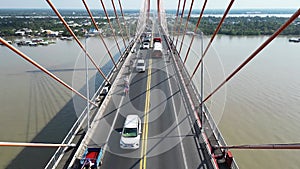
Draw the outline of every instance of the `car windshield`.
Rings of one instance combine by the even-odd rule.
[[[137,137],[137,128],[124,128],[123,132],[123,136],[126,137]]]
[[[137,66],[144,66],[144,63],[137,63]]]

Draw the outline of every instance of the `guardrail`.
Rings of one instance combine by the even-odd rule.
[[[88,107],[86,107],[78,118],[64,139],[61,144],[70,144],[73,140],[76,134],[82,126],[84,121],[86,120],[87,108]],[[56,168],[61,159],[62,158],[67,147],[59,147],[54,154],[47,164],[45,168],[46,169],[52,169]],[[115,70],[118,69],[119,65],[128,54],[133,44],[133,39],[125,49],[123,53],[119,58],[117,64],[117,66],[110,70],[108,74],[109,75],[108,80],[110,81],[113,77]],[[98,89],[93,96],[91,100],[94,102],[96,98],[99,94],[102,88],[105,86],[106,82],[107,81],[103,81]]]
[[[177,65],[178,72],[186,74],[183,80],[184,83],[189,85],[189,89],[187,89],[186,87],[186,94],[195,95],[190,97],[194,98],[192,97],[196,98],[195,97],[198,99],[190,99],[193,103],[191,104],[196,105],[200,105],[201,96],[194,84],[194,83],[189,81],[190,77],[188,72],[182,63],[182,59],[177,59],[180,63],[175,65]],[[208,122],[208,124],[212,133],[211,133],[215,139],[215,140],[212,141],[217,141],[216,143],[219,145],[227,145],[224,138],[223,137],[216,124],[213,117],[212,116],[205,104],[204,105],[204,118],[202,121]],[[217,161],[216,160],[213,156],[213,150],[212,146],[216,146],[215,145],[211,145],[211,141],[207,138],[204,138],[206,146],[207,150],[207,151],[212,159],[213,163]],[[174,46],[171,46],[171,40],[166,36],[165,38],[169,44],[169,48],[174,50],[177,52]],[[230,168],[234,169],[238,169],[239,168],[234,159],[233,160],[233,161]],[[201,126],[202,128],[202,132],[205,133],[205,130],[203,130],[203,126]],[[188,78],[187,82],[184,82],[186,80],[185,78]],[[174,62],[176,62],[175,59],[177,58],[174,58]],[[190,88],[193,91],[189,91]],[[177,55],[179,56],[178,52]],[[218,168],[217,166],[214,167]]]
[[[209,110],[205,104],[203,104],[204,112],[205,112],[204,115],[206,122],[208,122],[209,125],[211,129],[214,136],[218,143],[218,145],[227,145],[227,144],[218,127],[216,124],[216,123]],[[201,96],[196,87],[194,83],[192,82],[190,82],[191,87],[193,90],[193,92],[192,93],[196,95],[198,102],[194,103],[200,105],[201,97]],[[231,167],[233,169],[237,169],[239,168],[235,161],[236,160],[234,160]],[[185,71],[186,74],[189,75],[188,71],[185,68],[181,71]],[[190,76],[188,76],[188,79],[190,79]],[[216,145],[212,145],[210,146],[214,146]]]
[[[62,144],[70,144],[74,138],[75,136],[75,135],[81,127],[83,123],[86,119],[87,108],[85,108],[72,127],[69,132],[66,136],[62,142]],[[50,160],[46,166],[45,169],[49,169],[55,167],[56,167],[57,163],[61,159],[61,155],[62,155],[66,148],[67,147],[59,147]],[[105,83],[105,81],[103,81],[99,88],[92,98],[91,100],[94,101],[98,93]]]

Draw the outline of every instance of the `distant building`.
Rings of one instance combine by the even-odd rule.
[[[74,24],[69,24],[70,27],[80,27],[83,26],[76,23],[72,23]]]
[[[48,36],[52,37],[56,37],[59,36],[59,32],[58,31],[46,30],[42,30],[42,33],[44,33]]]
[[[24,30],[26,34],[31,34],[33,31],[32,30],[27,28],[23,28],[23,30]]]
[[[15,35],[20,36],[24,36],[25,35],[25,31],[21,31],[19,30],[15,32]]]
[[[92,28],[91,28],[88,33],[88,34],[99,35],[99,33],[102,33],[102,29],[101,28],[98,32],[96,29]]]
[[[91,22],[84,22],[83,25],[86,26],[90,26],[91,24]]]
[[[32,33],[33,31],[31,29],[25,28],[21,28],[23,29],[19,29],[19,30],[15,32],[15,35],[20,36],[28,35]]]

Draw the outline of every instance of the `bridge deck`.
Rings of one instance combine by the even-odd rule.
[[[202,153],[203,145],[199,144],[198,136],[194,129],[193,116],[187,108],[185,97],[183,95],[179,80],[172,61],[169,61],[169,56],[164,55],[162,58],[155,58],[151,57],[152,50],[138,50],[138,54],[130,54],[126,60],[111,89],[107,98],[108,99],[104,109],[100,110],[95,118],[92,129],[87,134],[89,136],[85,143],[90,147],[104,147],[105,151],[101,168],[197,168],[211,168],[210,160]],[[125,118],[129,114],[138,114],[142,121],[142,133],[141,137],[140,148],[135,150],[125,150],[120,147],[120,131],[122,130]],[[146,59],[146,70],[143,74],[135,71],[136,60],[140,58]],[[129,95],[125,96],[124,89],[124,77],[129,75],[130,83],[130,90]],[[130,65],[131,71],[127,72]],[[129,61],[133,60],[133,66]],[[166,44],[164,43],[165,48],[167,48]]]

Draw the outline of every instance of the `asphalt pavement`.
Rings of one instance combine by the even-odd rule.
[[[178,79],[171,61],[167,61],[169,56],[164,55],[158,58],[151,57],[152,49],[140,49],[135,53],[131,53],[126,60],[124,65],[121,70],[107,97],[109,100],[105,106],[98,114],[94,121],[93,127],[91,131],[88,146],[93,147],[103,147],[105,152],[103,157],[101,169],[112,169],[143,168],[156,169],[161,168],[165,169],[172,168],[178,168],[182,169],[186,168],[207,168],[198,140],[193,131],[193,124],[190,112],[187,111],[185,101],[180,88]],[[128,150],[120,148],[120,142],[121,132],[125,121],[125,117],[129,114],[137,114],[141,118],[142,124],[142,134],[139,148],[134,150]],[[143,58],[146,62],[146,72],[137,72],[135,69],[136,59]],[[124,87],[124,77],[129,77],[129,94],[125,96]],[[139,44],[135,47],[139,49]]]

